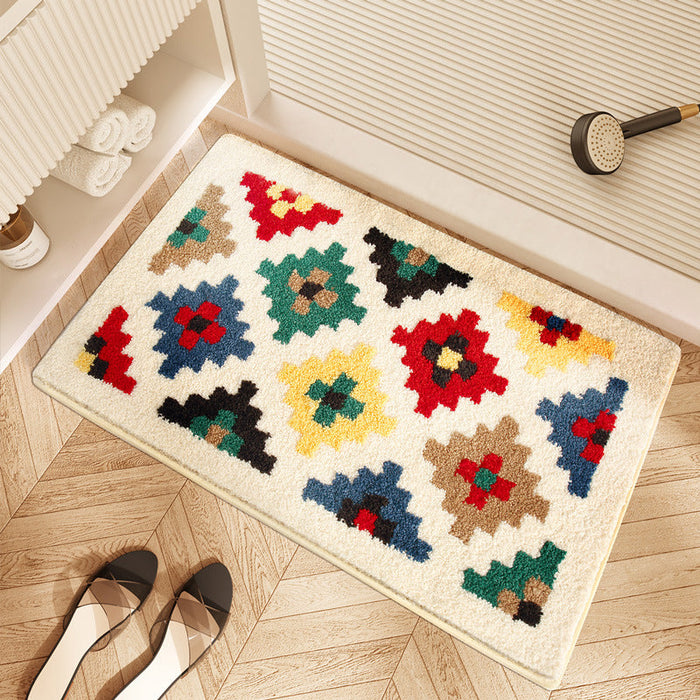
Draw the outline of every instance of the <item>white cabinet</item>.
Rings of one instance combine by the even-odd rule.
[[[146,149],[134,155],[131,166],[120,183],[105,197],[93,198],[51,177],[45,178],[27,200],[27,206],[51,240],[50,252],[37,266],[26,270],[0,269],[0,371],[7,365],[169,161],[234,81],[232,60],[219,0],[202,0],[162,46],[124,88],[124,92],[154,107],[158,117],[153,140]],[[0,36],[7,34],[11,24],[28,21],[25,15],[39,5],[35,0],[19,0],[15,2],[0,2]],[[147,0],[155,17],[165,4],[157,0]],[[74,8],[88,2],[96,6],[106,4],[92,0],[71,0]],[[111,11],[120,5],[128,6],[130,0],[110,1]]]

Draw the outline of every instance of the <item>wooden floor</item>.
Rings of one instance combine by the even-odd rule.
[[[2,441],[0,496],[0,699],[21,698],[60,634],[64,614],[83,581],[105,561],[126,550],[147,546],[162,562],[154,595],[110,646],[87,656],[69,693],[69,698],[109,698],[149,661],[148,630],[173,592],[202,564],[219,558],[231,569],[235,583],[234,612],[222,638],[196,668],[172,688],[168,698],[242,699],[292,697],[302,700],[423,700],[450,698],[510,700],[565,700],[603,698],[696,698],[700,696],[700,586],[698,578],[700,512],[700,348],[683,341],[681,365],[622,528],[560,689],[550,694],[454,640],[446,634],[48,398],[31,386],[30,371],[46,349],[225,127],[208,119],[172,162],[0,378],[0,434]]]

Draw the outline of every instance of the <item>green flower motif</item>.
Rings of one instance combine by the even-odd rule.
[[[422,250],[414,246],[403,241],[397,240],[393,245],[391,251],[392,256],[400,263],[396,273],[400,277],[409,281],[413,279],[420,270],[434,278],[440,264],[433,255],[429,255]]]
[[[182,247],[190,237],[191,238],[202,244],[206,240],[209,235],[209,230],[202,226],[200,222],[206,215],[207,212],[194,206],[185,216],[176,230],[166,239],[171,246],[178,248]]]
[[[339,415],[353,421],[361,414],[365,407],[364,403],[357,400],[349,395],[358,383],[343,372],[334,381],[331,386],[318,379],[311,385],[306,393],[312,400],[320,402],[313,416],[313,420],[325,427],[331,426]]]
[[[341,321],[348,319],[360,324],[368,309],[354,305],[353,300],[359,288],[346,282],[348,276],[355,270],[340,261],[347,250],[336,241],[323,254],[311,247],[301,259],[292,254],[287,255],[278,266],[266,259],[262,262],[256,272],[270,281],[263,291],[272,301],[272,306],[267,315],[278,321],[278,328],[273,337],[283,343],[289,343],[295,332],[303,332],[311,338],[323,324],[337,330]]]

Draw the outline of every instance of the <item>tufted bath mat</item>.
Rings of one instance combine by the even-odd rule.
[[[344,569],[474,647],[546,687],[554,688],[563,674],[627,504],[678,363],[680,351],[672,342],[594,303],[473,248],[323,176],[233,135],[220,138],[81,310],[34,370],[35,384],[71,408]]]

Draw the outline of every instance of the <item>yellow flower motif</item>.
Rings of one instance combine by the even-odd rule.
[[[573,360],[587,366],[592,354],[597,354],[609,360],[613,360],[616,344],[593,335],[583,328],[532,305],[505,291],[497,305],[502,309],[509,312],[511,316],[506,325],[520,334],[517,347],[530,357],[525,366],[526,371],[537,377],[543,376],[547,367],[551,366],[565,372],[568,363]],[[546,326],[531,317],[539,311],[540,316],[549,314],[554,321],[549,324],[554,327],[548,331]],[[565,328],[576,329],[571,338],[553,326],[563,326],[564,322],[569,325]]]
[[[314,356],[298,366],[285,363],[278,376],[279,380],[288,384],[290,388],[284,400],[295,410],[289,423],[301,436],[296,447],[298,453],[311,457],[323,441],[338,450],[343,441],[354,441],[362,444],[371,431],[386,437],[396,426],[397,420],[383,414],[383,406],[387,397],[377,389],[381,372],[370,365],[376,350],[360,343],[349,355],[335,349],[323,360]]]

